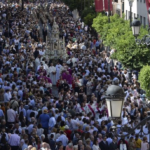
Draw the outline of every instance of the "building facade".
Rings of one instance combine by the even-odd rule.
[[[140,20],[143,26],[149,25],[149,17],[148,10],[150,6],[149,0],[134,0],[132,4],[132,12],[131,10],[132,19],[137,18]],[[126,18],[124,19],[129,20],[130,18],[130,9],[129,0],[124,0],[124,13]]]
[[[122,16],[123,11],[124,13],[124,1],[120,0],[115,0],[112,2],[113,8],[112,13],[114,14],[117,13],[121,18]]]

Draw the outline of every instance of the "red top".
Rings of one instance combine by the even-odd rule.
[[[65,132],[67,137],[70,142],[71,139],[71,132],[72,134],[71,130],[67,129],[63,132]]]

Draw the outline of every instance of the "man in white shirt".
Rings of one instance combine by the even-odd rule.
[[[111,134],[109,134],[107,139],[105,140],[109,143],[107,144],[110,145],[110,143],[114,142],[113,141],[111,137]]]
[[[11,124],[15,123],[16,117],[16,113],[12,108],[8,108],[7,113],[7,121],[10,125]]]
[[[63,131],[61,131],[61,135],[56,139],[56,142],[62,142],[62,144],[64,147],[67,146],[68,142],[68,138],[66,136]]]
[[[4,101],[5,103],[10,101],[9,89],[7,89],[4,95]]]
[[[50,130],[54,127],[56,123],[56,120],[53,113],[52,116],[49,120],[49,128]]]
[[[18,96],[20,96],[20,100],[22,101],[23,97],[23,91],[21,86],[18,91]]]
[[[10,135],[9,143],[11,147],[11,150],[17,150],[19,148],[20,142],[20,136],[18,135],[19,133],[18,129],[15,133]]]
[[[27,129],[28,129],[28,134],[31,134],[32,131],[35,123],[34,116],[32,119],[31,117],[31,122]]]

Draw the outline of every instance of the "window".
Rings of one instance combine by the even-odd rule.
[[[142,16],[140,16],[140,19],[142,25]]]
[[[145,17],[143,17],[143,21],[144,29],[146,26],[146,21]]]
[[[116,12],[120,17],[120,9],[117,9]]]
[[[128,14],[128,11],[126,9],[126,21],[128,18],[127,19]]]

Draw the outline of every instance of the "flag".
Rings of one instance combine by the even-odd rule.
[[[105,11],[109,11],[109,7],[110,9],[111,12],[113,10],[112,1],[113,0],[104,0],[104,5]],[[109,5],[110,5],[111,6],[109,6]]]
[[[102,12],[103,10],[103,0],[95,0],[95,11],[98,12]]]

